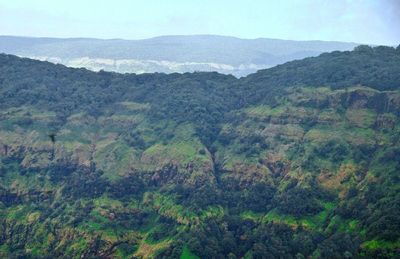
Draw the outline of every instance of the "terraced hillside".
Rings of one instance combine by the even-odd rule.
[[[41,258],[237,258],[395,258],[400,253],[400,183],[400,48],[378,47],[358,47],[354,51],[327,53],[315,58],[292,62],[239,79],[215,73],[157,74],[133,75],[102,72],[98,73],[0,54],[0,257]]]

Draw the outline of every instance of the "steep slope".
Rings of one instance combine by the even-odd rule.
[[[327,53],[315,58],[292,62],[239,79],[215,73],[157,74],[132,75],[103,72],[96,73],[8,55],[0,55],[0,256],[5,257],[40,257],[169,258],[196,256],[203,258],[262,258],[267,256],[279,258],[309,257],[313,258],[396,257],[400,248],[399,236],[400,104],[400,81],[397,75],[400,62],[400,48],[363,47],[351,52]],[[352,73],[332,80],[330,74],[343,74],[351,68]],[[382,81],[374,80],[375,75],[382,75]]]
[[[109,71],[137,73],[156,72],[164,72],[168,73],[175,72],[213,71],[240,76],[255,72],[259,69],[266,68],[292,60],[317,55],[323,52],[337,50],[351,50],[358,44],[352,43],[316,41],[295,41],[271,39],[258,39],[250,40],[224,36],[204,35],[195,35],[193,36],[165,36],[142,40],[123,40],[119,39],[107,40],[78,38],[74,39],[38,38],[32,38],[5,36],[0,36],[0,52],[65,64],[72,67],[84,67],[97,71],[101,69]]]

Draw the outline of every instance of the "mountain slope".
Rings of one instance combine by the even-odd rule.
[[[108,40],[77,38],[67,39],[45,38],[32,38],[5,36],[0,36],[0,52],[55,62],[74,67],[84,67],[97,71],[101,69],[110,71],[135,73],[154,72],[178,72],[213,71],[240,76],[255,72],[259,69],[266,68],[292,60],[317,55],[323,52],[338,50],[351,50],[358,44],[352,43],[316,41],[295,41],[259,38],[252,40],[224,36],[202,35],[193,36],[165,36],[142,40],[126,40],[116,39]]]
[[[398,254],[400,247],[399,239],[400,101],[400,80],[395,74],[400,65],[399,48],[363,47],[352,52],[333,52],[309,59],[291,62],[241,79],[216,73],[158,74],[133,75],[102,72],[98,73],[0,54],[0,256],[15,257],[175,258],[195,255],[204,258],[264,258],[268,256],[278,258],[310,257],[315,258],[392,258]],[[348,72],[350,64],[354,73],[333,80],[329,74]],[[384,82],[371,80],[373,73],[382,76]]]
[[[400,59],[399,55],[395,53],[393,48],[381,46],[374,48],[362,45],[355,48],[354,51],[325,53],[319,56],[291,62],[269,69],[260,71],[243,80],[249,83],[259,81],[266,84],[285,86],[297,86],[301,85],[316,86],[330,86],[336,89],[345,87],[349,85],[360,85],[369,86],[381,90],[393,90],[399,88],[400,74],[400,69],[397,65]],[[400,51],[398,47],[396,51]]]

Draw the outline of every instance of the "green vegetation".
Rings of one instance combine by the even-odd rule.
[[[180,259],[199,259],[199,257],[193,254],[187,247],[188,246],[184,246],[183,250],[182,251],[182,255],[181,253]]]
[[[240,79],[215,73],[159,74],[132,75],[101,72],[97,73],[0,54],[0,257],[9,258],[250,258],[391,258],[398,254],[400,243],[400,184],[400,104],[400,49],[382,47],[372,48],[363,46],[351,52],[335,52],[278,66]]]

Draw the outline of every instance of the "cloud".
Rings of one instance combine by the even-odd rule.
[[[143,38],[168,34],[218,34],[249,38],[267,37],[300,40],[332,40],[395,45],[400,44],[400,0],[295,0],[269,1],[261,0],[243,1],[213,0],[191,1],[177,0],[165,1],[157,0],[135,1],[125,0],[103,1],[96,2],[92,0],[84,1],[73,0],[63,1],[39,0],[35,1],[21,0],[14,0],[0,3],[0,34],[6,34],[40,36],[72,37],[129,38]]]

